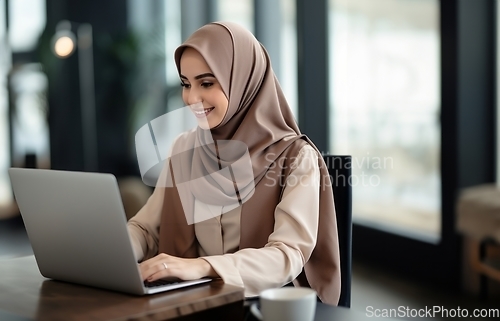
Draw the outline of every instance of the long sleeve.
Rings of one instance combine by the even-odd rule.
[[[319,215],[319,169],[317,163],[317,154],[311,146],[305,145],[301,150],[293,165],[292,170],[287,179],[282,199],[275,209],[275,220],[274,231],[269,237],[265,247],[258,249],[243,249],[230,254],[203,256],[226,283],[245,287],[245,296],[249,297],[258,295],[264,289],[281,286],[292,281],[301,272],[304,265],[308,260],[316,244]]]
[[[159,244],[159,230],[164,200],[165,189],[161,186],[156,186],[152,194],[144,206],[139,210],[137,214],[128,221],[127,226],[136,259],[138,262],[144,260],[154,257],[158,254]],[[164,166],[158,179],[159,182],[166,181],[168,171],[168,167]],[[173,143],[167,152],[167,160],[164,165],[168,165],[168,160],[172,152]],[[175,141],[185,133],[175,137]]]
[[[158,253],[159,227],[163,203],[163,192],[161,188],[156,188],[146,203],[136,215],[129,220],[127,225],[137,262],[154,256]]]

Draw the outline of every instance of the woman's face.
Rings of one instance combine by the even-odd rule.
[[[215,77],[204,59],[199,52],[191,48],[186,48],[183,53],[180,60],[180,72],[181,84],[183,88],[182,93],[182,97],[185,104],[190,105],[196,104],[196,106],[190,106],[192,111],[198,120],[198,125],[203,129],[210,129],[219,125],[222,121],[228,109],[228,100],[223,91],[220,84]]]

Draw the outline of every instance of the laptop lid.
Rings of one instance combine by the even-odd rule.
[[[181,282],[175,286],[157,287],[149,290],[144,287],[134,255],[126,224],[126,219],[116,179],[112,174],[12,168],[9,172],[14,192],[39,269],[42,275],[48,278],[135,294],[154,293],[207,281],[208,280],[198,280],[185,283]]]

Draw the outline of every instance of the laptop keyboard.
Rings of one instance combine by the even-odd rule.
[[[162,286],[167,285],[171,285],[179,283],[182,280],[178,279],[161,279],[151,282],[144,281],[144,286],[149,288]]]

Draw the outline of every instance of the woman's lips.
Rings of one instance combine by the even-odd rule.
[[[212,108],[209,108],[201,110],[193,110],[193,112],[197,118],[203,118],[207,116],[213,109],[214,111],[214,107],[210,107]]]

